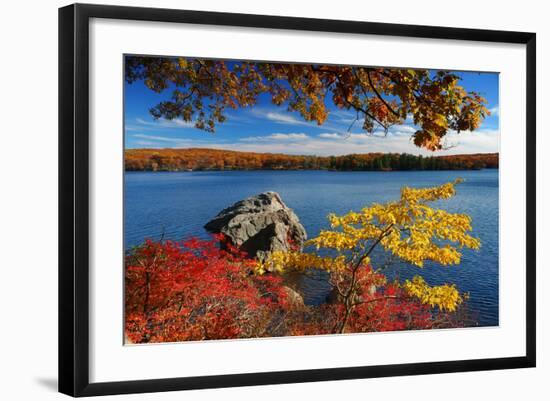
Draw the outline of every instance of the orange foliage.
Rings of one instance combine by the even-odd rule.
[[[364,130],[372,134],[377,127],[387,131],[391,126],[403,123],[410,115],[418,129],[412,136],[414,145],[433,151],[443,149],[444,138],[451,129],[458,132],[476,130],[490,113],[486,106],[487,101],[476,92],[468,92],[459,84],[461,78],[456,74],[445,70],[407,69],[311,64],[298,64],[233,61],[179,57],[151,57],[127,56],[125,60],[125,79],[129,84],[140,80],[150,89],[158,93],[167,91],[171,94],[149,110],[154,118],[179,119],[194,123],[195,127],[211,132],[228,118],[225,110],[255,106],[261,94],[270,95],[272,103],[278,106],[285,105],[288,111],[297,113],[306,121],[313,121],[322,126],[328,116],[327,101],[331,101],[339,109],[355,111]]]
[[[130,171],[174,171],[197,170],[339,170],[377,171],[398,170],[429,170],[498,168],[499,157],[497,153],[426,157],[395,153],[387,154],[378,153],[358,154],[339,156],[314,156],[243,152],[213,149],[188,148],[186,149],[129,149],[125,151],[125,170]]]

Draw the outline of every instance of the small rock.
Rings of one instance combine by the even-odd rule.
[[[303,297],[297,291],[292,288],[288,286],[284,286],[284,289],[287,295],[287,300],[290,305],[295,308],[301,308],[305,306]]]

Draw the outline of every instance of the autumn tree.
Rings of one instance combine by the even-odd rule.
[[[146,171],[155,170],[166,171],[193,170],[258,169],[310,169],[314,170],[323,169],[371,171],[382,170],[428,170],[465,169],[498,168],[498,153],[484,154],[456,155],[426,157],[393,153],[389,154],[375,153],[345,155],[328,157],[305,155],[291,155],[264,153],[242,152],[214,149],[186,148],[184,149],[126,149],[124,159],[126,171]]]
[[[372,133],[379,129],[386,133],[391,126],[404,123],[406,117],[411,117],[418,129],[413,135],[415,145],[434,151],[444,148],[444,137],[450,131],[472,131],[478,128],[489,112],[485,105],[487,101],[475,92],[467,92],[459,83],[461,77],[449,71],[417,69],[406,69],[308,64],[268,63],[244,61],[240,62],[178,57],[171,58],[127,56],[125,60],[125,79],[129,84],[142,79],[148,88],[158,93],[169,91],[168,98],[153,106],[150,111],[154,118],[179,119],[189,122],[193,121],[196,127],[214,133],[216,125],[225,121],[227,109],[255,106],[260,95],[267,94],[276,106],[285,106],[291,112],[297,112],[305,121],[313,121],[320,125],[327,120],[329,112],[327,102],[331,101],[338,109],[350,110],[356,113],[356,119],[367,133]]]
[[[350,212],[344,216],[329,215],[331,229],[322,231],[317,237],[310,240],[307,244],[317,249],[317,253],[288,252],[276,251],[255,266],[258,275],[270,271],[282,273],[290,271],[306,271],[311,268],[321,268],[330,273],[330,281],[338,296],[341,312],[332,330],[337,333],[344,333],[351,327],[357,329],[357,321],[369,319],[369,309],[378,303],[408,296],[417,298],[423,303],[444,311],[455,311],[464,298],[453,284],[431,286],[419,275],[396,285],[393,291],[377,291],[377,288],[386,286],[386,277],[380,274],[382,267],[374,268],[371,257],[375,249],[380,248],[390,255],[421,268],[427,260],[443,265],[460,264],[462,247],[478,249],[481,241],[469,234],[472,229],[469,215],[452,213],[429,206],[430,202],[447,199],[455,195],[455,186],[460,180],[436,187],[421,189],[402,187],[400,200],[383,204],[375,204],[358,212]]]

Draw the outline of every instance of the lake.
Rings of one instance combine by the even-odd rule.
[[[489,169],[476,171],[414,171],[368,172],[292,171],[219,171],[197,172],[125,172],[125,249],[141,244],[145,238],[181,240],[193,236],[209,238],[202,226],[223,209],[244,198],[266,191],[277,191],[287,205],[293,209],[306,229],[309,238],[316,236],[321,229],[329,227],[326,217],[329,213],[344,214],[351,210],[358,210],[372,203],[399,199],[401,186],[425,187],[439,185],[463,177],[465,182],[457,186],[457,194],[454,198],[433,204],[451,212],[468,213],[473,219],[473,234],[481,239],[481,250],[464,249],[461,265],[443,267],[429,262],[422,269],[403,263],[389,267],[385,272],[389,277],[411,278],[414,274],[421,274],[429,284],[455,283],[461,292],[469,292],[470,296],[468,303],[471,313],[481,327],[498,325],[499,241],[498,233],[499,221],[499,170]],[[329,288],[325,280],[302,279],[301,286],[307,304],[318,304],[324,301]],[[381,261],[383,256],[379,254],[372,259]]]

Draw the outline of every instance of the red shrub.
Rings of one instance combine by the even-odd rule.
[[[346,310],[342,299],[318,306],[308,306],[290,301],[288,290],[280,277],[268,274],[259,277],[250,273],[255,262],[224,242],[224,251],[218,245],[224,238],[217,237],[212,241],[193,239],[186,241],[157,243],[149,240],[126,256],[125,287],[125,330],[127,339],[132,343],[169,342],[192,340],[245,338],[275,336],[311,335],[339,333],[338,325],[343,321]],[[375,272],[368,266],[362,266],[357,275],[355,298],[346,325],[345,333],[388,331],[462,326],[458,315],[435,310],[408,295],[397,283],[386,284],[385,276]],[[345,289],[350,277],[333,273],[330,282]]]
[[[364,266],[358,271],[357,284],[357,297],[352,301],[354,305],[346,325],[345,333],[374,332],[433,328],[434,316],[439,316],[439,322],[446,321],[445,317],[428,306],[423,304],[417,299],[409,296],[395,283],[385,284],[386,280],[383,274],[374,272],[370,266]],[[338,327],[344,317],[346,310],[342,299],[337,299],[334,303],[318,306],[310,316],[305,319],[298,317],[289,325],[291,333],[295,335],[329,334],[338,332]],[[333,274],[332,279],[333,285],[341,284],[344,289],[349,276]]]
[[[286,305],[286,294],[280,284],[281,280],[273,276],[257,277],[250,274],[251,261],[233,249],[220,251],[216,241],[204,241],[193,239],[183,242],[156,243],[149,240],[126,256],[125,289],[125,325],[127,338],[133,343],[152,342],[162,342],[266,336],[268,326],[277,311]]]

